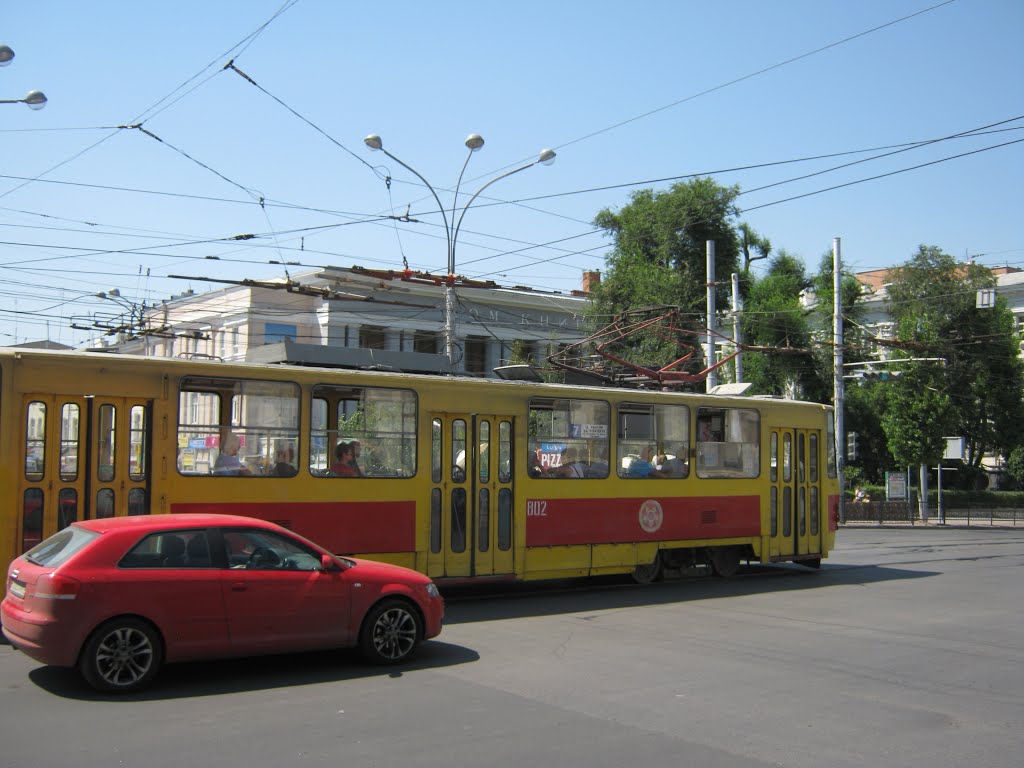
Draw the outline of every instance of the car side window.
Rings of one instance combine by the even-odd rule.
[[[177,530],[152,533],[144,538],[128,552],[118,565],[123,568],[196,569],[213,567],[210,551],[209,541],[205,529],[196,530]]]
[[[264,570],[313,571],[321,571],[321,557],[319,553],[307,547],[300,542],[272,531],[257,529],[223,529],[222,533],[227,552],[229,567],[235,569]]]

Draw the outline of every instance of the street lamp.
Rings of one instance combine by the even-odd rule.
[[[17,103],[23,103],[33,110],[38,110],[43,108],[47,102],[47,98],[43,92],[38,90],[31,90],[23,99],[0,99],[0,104]],[[0,66],[8,66],[15,57],[15,53],[8,45],[2,44],[0,47]]]
[[[454,368],[455,302],[454,294],[455,270],[455,255],[458,236],[465,214],[479,195],[490,186],[500,180],[538,164],[549,165],[555,161],[556,153],[550,149],[543,149],[535,160],[499,175],[486,183],[476,191],[462,209],[456,222],[457,200],[464,172],[473,153],[483,147],[484,139],[478,134],[470,134],[465,141],[465,145],[469,150],[461,170],[454,192],[450,223],[445,208],[433,186],[417,171],[384,148],[381,137],[376,134],[369,134],[363,141],[372,151],[381,151],[388,157],[415,175],[429,189],[437,204],[444,223],[447,245],[447,259],[448,273],[445,282],[445,304],[444,329],[446,353],[450,366]]]

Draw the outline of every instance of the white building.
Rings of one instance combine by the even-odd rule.
[[[444,353],[444,277],[422,273],[333,267],[300,275],[293,279],[262,282],[246,280],[201,295],[189,291],[146,310],[144,322],[116,341],[98,344],[122,353],[155,356],[194,356],[266,362],[286,362],[353,367],[378,367],[432,373],[449,372],[449,361]],[[599,273],[587,272],[581,290],[567,294],[458,278],[454,284],[456,305],[454,332],[456,355],[450,372],[491,377],[493,368],[509,363],[515,345],[533,361],[541,364],[551,351],[585,337],[589,287],[599,279]]]

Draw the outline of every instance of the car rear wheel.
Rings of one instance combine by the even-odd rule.
[[[406,601],[398,599],[387,599],[376,605],[365,617],[360,634],[360,649],[365,658],[373,664],[392,664],[401,662],[409,658],[422,638],[422,625],[418,612]]]
[[[162,663],[162,645],[158,633],[147,623],[137,619],[122,618],[112,620],[99,627],[89,638],[82,651],[78,665],[81,675],[95,689],[106,692],[126,693],[140,690],[148,685],[156,675]]]

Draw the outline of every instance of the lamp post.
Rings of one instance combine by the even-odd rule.
[[[141,306],[121,296],[119,289],[114,288],[106,292],[101,291],[96,294],[97,298],[114,302],[129,311],[129,321],[127,327],[133,333],[137,330],[145,331],[145,317],[146,307],[144,302]],[[148,335],[142,334],[146,337],[144,346],[145,356],[148,356],[149,344]]]
[[[38,90],[31,90],[23,99],[0,99],[0,104],[19,103],[23,103],[33,110],[38,110],[43,108],[47,102],[47,98],[43,92]],[[8,45],[0,44],[0,66],[8,66],[15,57],[15,53]]]
[[[465,214],[480,194],[489,187],[500,180],[538,164],[549,165],[555,161],[556,153],[550,149],[542,150],[537,159],[495,177],[479,188],[462,208],[456,221],[457,200],[464,172],[472,155],[484,145],[484,139],[478,134],[470,134],[465,141],[465,145],[469,151],[464,162],[454,191],[450,222],[446,213],[445,208],[433,186],[417,171],[384,148],[381,136],[371,133],[363,141],[372,151],[381,151],[388,157],[415,175],[429,189],[437,204],[444,223],[447,245],[447,266],[448,272],[445,282],[445,302],[444,325],[445,347],[450,366],[454,369],[455,355],[455,308],[454,285],[456,277],[455,272],[455,258],[458,236]]]

